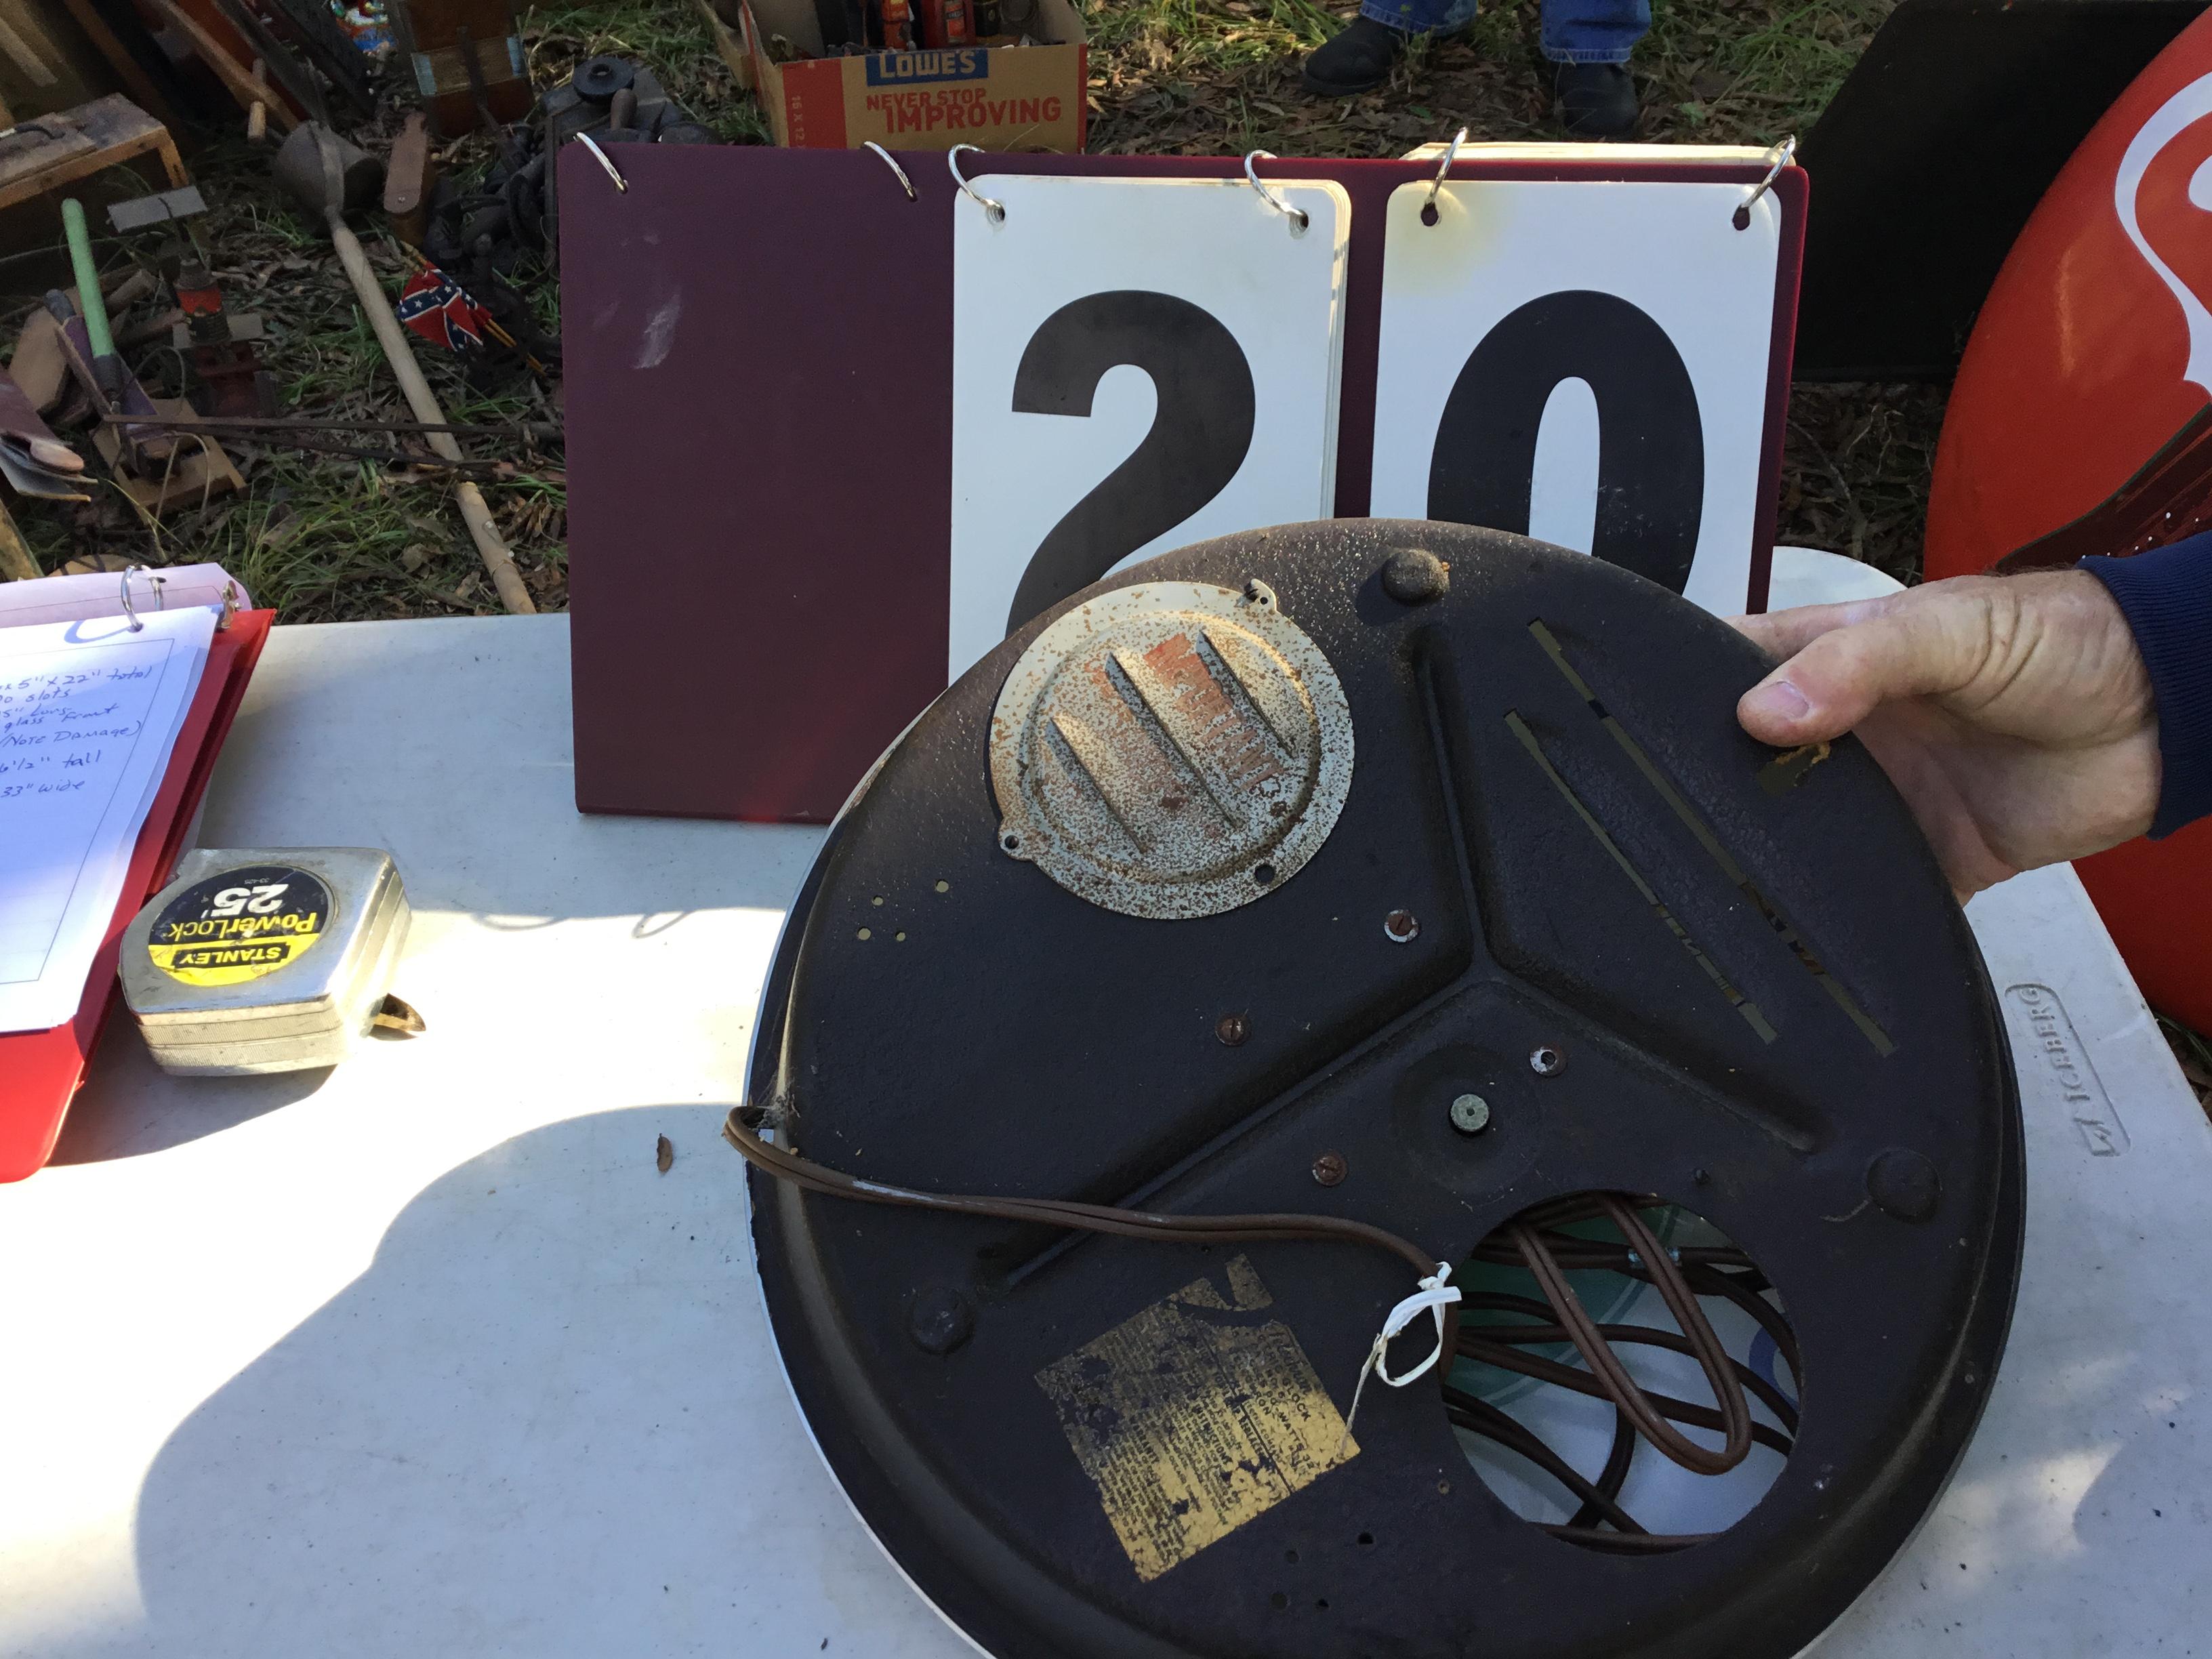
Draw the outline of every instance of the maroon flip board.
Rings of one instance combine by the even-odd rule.
[[[562,249],[569,493],[569,568],[577,805],[581,811],[820,823],[830,818],[874,760],[945,684],[951,494],[952,183],[942,154],[899,154],[905,180],[877,153],[740,147],[627,146],[616,152],[623,189],[580,145],[562,153]],[[1261,163],[1261,177],[1334,179],[1352,200],[1336,476],[1337,515],[1364,515],[1370,489],[1386,201],[1397,185],[1436,176],[1436,161],[1285,160]],[[1790,167],[1773,184],[1784,217],[1751,598],[1764,594],[1779,470],[1807,194],[1804,173]],[[1501,158],[1463,151],[1451,177],[1759,183],[1765,167],[1656,163],[1647,157]],[[1240,177],[1241,158],[963,155],[971,181],[998,173],[1164,178]]]

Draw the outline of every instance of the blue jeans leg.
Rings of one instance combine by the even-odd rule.
[[[1650,26],[1650,0],[1542,0],[1541,46],[1546,58],[1559,63],[1617,63],[1628,61],[1632,48]],[[1478,0],[1363,0],[1362,15],[1410,33],[1449,33],[1467,26],[1477,14]]]
[[[1407,33],[1420,34],[1452,33],[1471,23],[1477,13],[1479,0],[1363,0],[1361,15]]]
[[[1542,0],[1541,47],[1545,57],[1555,63],[1626,63],[1633,47],[1649,29],[1650,19],[1650,0]]]

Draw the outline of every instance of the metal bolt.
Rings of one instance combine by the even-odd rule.
[[[1333,1187],[1340,1183],[1346,1177],[1347,1171],[1346,1161],[1340,1152],[1328,1151],[1316,1158],[1311,1168],[1312,1176],[1317,1183],[1326,1187]]]
[[[1470,1092],[1459,1095],[1450,1103],[1449,1117],[1453,1127],[1463,1134],[1473,1135],[1482,1132],[1490,1123],[1491,1114],[1487,1101],[1479,1094]]]
[[[1533,1049],[1529,1056],[1530,1067],[1538,1076],[1549,1077],[1559,1075],[1565,1068],[1566,1060],[1563,1052],[1553,1045],[1541,1044]]]
[[[1890,1217],[1909,1223],[1923,1223],[1933,1218],[1940,1205],[1942,1189],[1940,1176],[1934,1164],[1923,1154],[1907,1149],[1892,1149],[1878,1154],[1870,1164],[1866,1176],[1866,1190],[1875,1206]]]
[[[973,1334],[975,1316],[973,1304],[966,1296],[949,1287],[938,1286],[922,1290],[914,1298],[908,1312],[909,1334],[915,1345],[926,1352],[939,1356],[949,1354],[963,1346]]]
[[[1249,1035],[1249,1027],[1246,1018],[1239,1013],[1230,1013],[1222,1017],[1217,1024],[1216,1035],[1220,1042],[1230,1047],[1240,1046],[1246,1042]]]
[[[1389,913],[1384,921],[1384,933],[1391,941],[1401,944],[1408,943],[1419,935],[1420,925],[1417,917],[1411,911],[1398,909]]]
[[[1387,562],[1382,572],[1382,584],[1386,593],[1395,601],[1410,605],[1424,604],[1443,598],[1449,590],[1449,568],[1434,553],[1424,549],[1400,549]]]

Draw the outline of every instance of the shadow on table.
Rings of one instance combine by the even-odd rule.
[[[129,1651],[245,1659],[410,1655],[619,1656],[848,1653],[942,1659],[969,1653],[902,1585],[829,1483],[771,1357],[744,1236],[742,1161],[719,1139],[721,1107],[684,1104],[587,1115],[521,1135],[441,1176],[398,1214],[362,1274],[216,1392],[173,1433],[143,1481],[135,1541],[147,1626]],[[657,1136],[674,1147],[671,1170],[656,1170]]]
[[[171,1079],[156,1066],[130,1016],[113,1012],[49,1162],[61,1165],[93,1163],[161,1152],[240,1125],[312,1096],[331,1073],[329,1066],[260,1077],[216,1079]]]
[[[687,1103],[586,1115],[519,1136],[440,1176],[398,1213],[361,1275],[221,1388],[172,1433],[145,1477],[135,1522],[143,1626],[41,1658],[121,1654],[266,1659],[514,1655],[537,1659],[708,1654],[944,1659],[971,1651],[926,1612],[853,1520],[820,1468],[771,1357],[746,1247],[739,1160],[719,1141],[720,1107]],[[1824,1649],[1838,1659],[1943,1650],[2043,1659],[2128,1650],[2130,1607],[2172,1603],[2172,1575],[2195,1571],[2212,1517],[2189,1483],[2187,1390],[2163,1407],[2157,1357],[2122,1348],[2084,1355],[2029,1302],[2016,1328],[2029,1374],[2001,1379],[1992,1413],[2009,1419],[2001,1443],[1976,1445],[1942,1514]],[[2139,1516],[2157,1510],[2172,1546],[2146,1550]],[[2069,1352],[2066,1397],[2055,1398],[2043,1373]],[[667,1174],[656,1170],[656,1138],[666,1134],[675,1154]]]
[[[682,910],[786,908],[823,838],[820,828],[580,813],[576,811],[567,618],[550,616],[347,624],[280,630],[224,745],[200,831],[200,845],[220,847],[376,846],[393,853],[416,910],[457,912],[526,927],[545,920],[627,915],[662,921]]]

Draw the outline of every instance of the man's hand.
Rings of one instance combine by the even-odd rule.
[[[2004,577],[1958,577],[1869,601],[1802,608],[1731,620],[1748,637],[1785,661],[1739,702],[1738,718],[1753,737],[1782,748],[1827,740],[1855,729],[1910,804],[1960,900],[2024,870],[2097,852],[2148,830],[2159,799],[2160,763],[2153,692],[2128,624],[2102,583],[2082,571]]]

